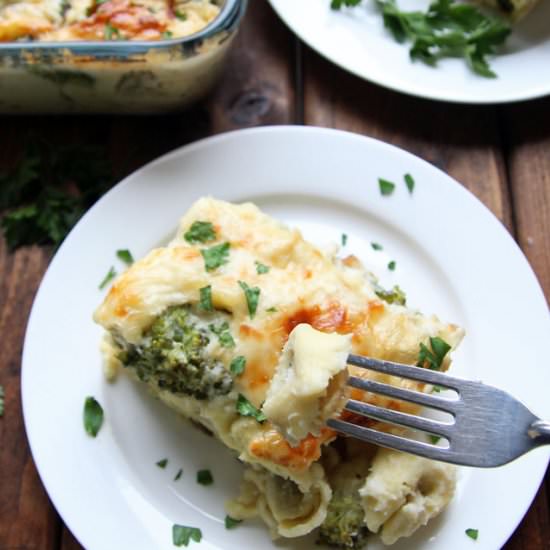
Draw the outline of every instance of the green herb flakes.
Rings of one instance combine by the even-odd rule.
[[[396,262],[392,260],[388,263],[387,268],[391,271],[395,271],[396,267]]]
[[[261,290],[257,287],[250,287],[247,283],[243,281],[238,281],[239,285],[242,289],[245,295],[246,300],[249,314],[252,319],[255,315],[259,300]]]
[[[430,341],[431,351],[425,344],[421,343],[417,362],[417,366],[422,367],[426,366],[431,370],[440,370],[442,364],[445,357],[452,347],[449,344],[439,337],[430,337]]]
[[[102,281],[99,286],[99,290],[103,290],[116,276],[117,274],[114,268],[115,267],[111,267],[108,272],[107,274]]]
[[[228,322],[224,322],[217,326],[213,324],[209,325],[210,330],[216,335],[218,336],[219,342],[222,347],[230,348],[235,347],[235,342],[230,332]]]
[[[241,375],[244,371],[246,366],[246,358],[243,356],[237,356],[231,361],[230,366],[230,370],[233,375],[237,376]]]
[[[187,19],[187,14],[176,9],[175,11],[174,9],[174,14],[176,18],[182,21],[186,21]]]
[[[226,242],[219,245],[216,245],[206,249],[201,250],[201,254],[203,257],[206,271],[212,271],[225,264],[228,262],[229,251],[230,247],[230,243]]]
[[[265,311],[269,313],[273,313],[278,311],[277,308],[272,306],[272,307],[266,309]]]
[[[212,485],[214,481],[212,474],[210,470],[204,469],[206,470],[199,470],[197,473],[197,483],[206,486]]]
[[[472,539],[476,541],[478,538],[479,533],[478,529],[474,529],[470,528],[465,530],[465,534]]]
[[[116,255],[119,259],[127,265],[129,266],[134,263],[134,259],[131,253],[128,249],[120,249],[122,250],[117,250]]]
[[[378,251],[379,251],[383,250],[383,246],[378,243],[374,242],[371,242],[371,246],[373,250]]]
[[[174,524],[172,530],[173,542],[174,546],[178,547],[183,546],[188,546],[189,542],[192,540],[196,542],[200,542],[202,538],[202,533],[200,529],[192,527]]]
[[[164,31],[161,36],[162,36],[163,39],[171,39],[173,37],[173,33],[170,31]]]
[[[4,413],[4,399],[5,395],[4,388],[1,384],[0,386],[0,417],[2,417]]]
[[[338,10],[342,8],[343,6],[348,7],[352,7],[356,6],[360,4],[362,0],[331,0],[331,4],[330,5],[332,10]]]
[[[120,34],[120,30],[109,23],[107,23],[104,27],[104,36],[105,40],[109,41],[112,40],[118,40],[122,38]]]
[[[429,438],[431,443],[435,445],[439,442],[441,438],[438,436],[434,435],[430,435]]]
[[[265,414],[260,410],[255,407],[248,399],[241,394],[239,394],[237,402],[236,407],[237,412],[243,416],[249,416],[255,418],[259,423],[263,423],[267,418]]]
[[[180,468],[177,473],[175,477],[174,476],[174,481],[178,481],[182,476],[183,472],[183,469]]]
[[[268,266],[263,264],[258,261],[255,262],[256,268],[257,275],[258,274],[265,274],[269,272],[271,268]]]
[[[96,437],[102,425],[104,417],[104,413],[102,407],[94,397],[88,396],[85,400],[83,415],[83,420],[85,429],[88,434],[93,437]]]
[[[208,311],[213,311],[214,309],[212,301],[212,291],[211,284],[207,286],[199,289],[200,295],[200,299],[199,306],[201,310]]]
[[[346,235],[344,232],[341,236],[341,243],[342,247],[345,247],[347,243],[348,239],[347,233]]]
[[[378,180],[380,192],[382,196],[388,196],[392,195],[396,187],[394,183],[390,181],[386,180],[382,178],[379,178]]]
[[[394,285],[392,289],[390,290],[385,289],[379,285],[375,285],[375,292],[378,297],[386,302],[390,304],[406,305],[406,294],[398,285]]]
[[[198,243],[205,243],[216,239],[216,234],[214,226],[211,222],[205,221],[195,221],[184,235],[184,239],[189,243],[193,244]]]
[[[162,469],[165,469],[168,463],[168,459],[167,458],[163,458],[165,459],[162,459],[157,462],[156,463],[157,466]]]
[[[409,174],[405,174],[404,176],[404,180],[407,188],[410,194],[412,194],[414,190],[415,185],[415,181],[411,175]]]
[[[226,515],[225,518],[225,528],[229,530],[234,528],[239,525],[242,521],[243,520],[238,520]]]

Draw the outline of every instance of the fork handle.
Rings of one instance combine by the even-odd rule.
[[[531,424],[528,432],[530,437],[534,440],[539,444],[550,444],[550,422],[541,420],[536,420]]]

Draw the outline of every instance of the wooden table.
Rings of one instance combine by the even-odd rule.
[[[550,295],[550,98],[509,106],[472,107],[430,102],[401,95],[362,81],[338,69],[307,48],[284,27],[264,0],[252,0],[222,83],[209,99],[182,115],[140,118],[124,117],[3,117],[0,127],[0,169],[9,166],[19,153],[24,139],[31,130],[58,143],[107,144],[116,175],[120,178],[161,154],[196,139],[232,129],[273,124],[306,124],[344,129],[380,139],[406,149],[432,163],[464,184],[492,210],[520,245],[537,274],[548,299]],[[0,240],[0,332],[2,339],[0,358],[0,381],[6,392],[4,419],[0,419],[0,550],[67,550],[81,547],[66,528],[45,493],[30,454],[23,423],[20,393],[20,359],[27,318],[35,293],[51,256],[51,250],[28,246],[11,255]],[[550,478],[548,474],[532,506],[505,548],[509,550],[550,550]]]

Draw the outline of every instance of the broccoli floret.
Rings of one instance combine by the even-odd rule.
[[[155,320],[151,327],[144,333],[142,341],[139,345],[123,344],[123,351],[119,354],[119,358],[125,367],[134,369],[139,379],[145,382],[153,381],[162,389],[175,393],[180,393],[192,396],[198,399],[208,399],[218,395],[225,395],[231,391],[233,383],[232,377],[221,362],[206,355],[205,350],[209,343],[208,330],[197,327],[196,318],[187,306],[177,306],[169,308]]]
[[[357,491],[351,492],[336,489],[328,506],[327,515],[320,528],[318,543],[345,549],[357,550],[364,547],[367,541],[367,537],[369,532],[364,522],[365,517],[365,513],[360,501],[359,495]]]

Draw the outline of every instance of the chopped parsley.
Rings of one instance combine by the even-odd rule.
[[[214,226],[211,222],[205,221],[195,221],[184,235],[184,239],[188,242],[192,244],[199,243],[205,243],[216,239],[216,234]]]
[[[83,420],[85,429],[88,434],[93,437],[96,437],[102,425],[104,416],[102,407],[94,397],[88,396],[85,400],[83,415]]]
[[[272,306],[272,307],[266,309],[266,312],[271,313],[277,312],[278,311],[277,308]]]
[[[5,397],[4,389],[2,385],[0,385],[0,417],[2,417],[4,413],[4,395]]]
[[[406,294],[398,285],[394,285],[392,289],[390,290],[385,289],[379,285],[375,285],[375,294],[380,298],[390,304],[406,305]]]
[[[187,19],[187,14],[176,9],[175,11],[174,9],[174,14],[176,18],[182,21],[186,21]]]
[[[163,39],[169,39],[173,37],[173,33],[170,31],[164,31],[161,36],[162,36]]]
[[[443,388],[442,387],[438,385],[434,385],[432,388],[432,393],[439,393],[441,392]]]
[[[474,540],[477,540],[478,538],[479,533],[478,529],[474,529],[470,528],[465,530],[465,534],[469,537]]]
[[[167,458],[163,458],[165,459],[162,459],[157,462],[156,463],[157,466],[162,469],[165,469],[168,463],[168,459]]]
[[[390,271],[395,271],[396,267],[396,262],[392,260],[392,261],[389,262],[387,266]]]
[[[199,470],[197,473],[197,483],[198,483],[205,486],[212,485],[214,481],[212,474],[210,470],[204,469],[206,470]]]
[[[255,262],[257,274],[265,274],[269,272],[271,268],[269,266],[265,265],[258,261]]]
[[[192,540],[196,542],[200,542],[202,538],[202,531],[198,528],[174,524],[172,530],[173,542],[174,546],[180,547],[181,546],[188,546],[189,542]]]
[[[345,247],[347,243],[348,238],[347,234],[343,233],[341,236],[341,243],[342,247]]]
[[[213,311],[214,309],[212,301],[212,289],[210,284],[208,286],[200,288],[199,293],[200,291],[200,299],[199,306],[201,310],[208,311]]]
[[[181,477],[183,473],[183,469],[180,468],[177,473],[175,477],[174,476],[174,481],[178,481]]]
[[[241,375],[244,371],[246,366],[246,358],[243,356],[237,356],[231,361],[230,365],[230,369],[231,373],[237,376]]]
[[[206,271],[212,271],[225,264],[228,262],[229,251],[230,247],[230,243],[226,242],[219,245],[216,245],[206,249],[201,250],[201,254],[203,257]]]
[[[114,268],[115,267],[111,267],[106,275],[100,284],[98,288],[102,290],[115,278],[117,274]]]
[[[105,40],[109,41],[110,40],[118,40],[122,38],[120,34],[120,30],[109,23],[106,23],[104,27],[104,36]]]
[[[117,250],[116,254],[119,259],[123,262],[128,265],[130,265],[134,263],[134,259],[131,253],[128,249],[120,249],[122,250]]]
[[[404,175],[404,180],[407,188],[410,194],[412,194],[414,190],[415,185],[415,181],[413,177],[409,174],[408,173]]]
[[[381,195],[386,196],[392,195],[396,187],[394,183],[385,179],[379,177],[378,182]]]
[[[360,4],[362,0],[332,0],[331,3],[331,9],[335,10],[339,10],[343,6],[349,7],[353,7],[358,5]]]
[[[441,438],[439,436],[435,435],[429,435],[431,443],[435,445],[439,442]]]
[[[422,367],[428,366],[429,370],[440,370],[442,364],[445,357],[452,347],[449,344],[439,337],[430,337],[430,342],[431,350],[423,343],[420,344],[420,350],[418,355],[417,366]]]
[[[225,528],[228,529],[232,529],[234,528],[241,523],[242,523],[242,520],[238,520],[226,515],[225,518]]]
[[[259,423],[263,423],[267,418],[265,414],[260,410],[255,407],[248,399],[241,394],[239,394],[238,399],[236,404],[236,408],[237,412],[243,416],[250,416],[256,419]]]
[[[213,324],[209,325],[210,330],[216,335],[218,336],[219,342],[222,347],[230,348],[235,347],[235,342],[230,332],[228,322],[224,322],[217,326]]]
[[[378,243],[374,242],[371,242],[371,246],[373,250],[378,251],[379,251],[383,250],[383,246]]]
[[[246,282],[242,281],[238,281],[239,285],[242,289],[245,295],[246,300],[249,314],[252,319],[254,317],[257,310],[258,303],[261,290],[257,287],[250,287]]]

